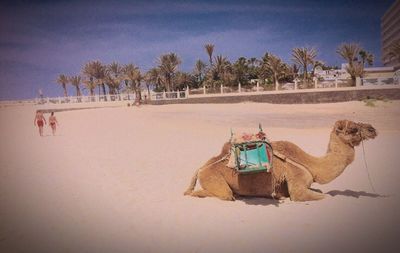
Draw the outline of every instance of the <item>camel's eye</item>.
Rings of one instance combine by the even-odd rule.
[[[351,128],[349,131],[350,134],[354,134],[358,132],[358,128]]]

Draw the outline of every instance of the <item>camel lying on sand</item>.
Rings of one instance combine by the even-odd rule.
[[[235,200],[234,195],[280,198],[290,197],[291,201],[304,201],[319,200],[324,198],[324,194],[309,188],[313,182],[321,184],[325,184],[330,182],[340,175],[344,170],[355,159],[355,151],[354,147],[359,145],[363,140],[372,139],[377,136],[376,129],[369,124],[357,123],[346,120],[341,120],[336,122],[330,135],[327,153],[321,157],[315,157],[305,152],[296,145],[290,142],[284,141],[271,142],[274,151],[273,162],[273,167],[270,172],[264,172],[244,174],[239,174],[236,170],[226,166],[231,147],[231,143],[228,142],[223,145],[221,153],[207,161],[202,167],[197,170],[184,194],[196,197],[216,197],[223,200]],[[202,189],[195,191],[195,186],[198,178]]]

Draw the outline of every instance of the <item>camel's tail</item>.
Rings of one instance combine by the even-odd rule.
[[[214,157],[209,160],[202,166],[196,170],[191,180],[190,184],[188,188],[184,193],[184,195],[191,195],[191,194],[194,190],[200,170],[204,168],[208,167],[225,160],[228,158],[229,158],[230,152],[230,143],[228,142],[226,143],[225,143],[221,151],[221,152],[218,156]]]
[[[211,159],[204,165],[196,170],[191,180],[190,184],[188,188],[184,193],[184,195],[191,195],[191,194],[194,190],[200,170],[206,167],[211,166],[215,164],[225,160],[229,157],[229,153],[224,156],[221,154],[218,156]]]
[[[189,195],[193,192],[196,185],[197,179],[198,178],[198,174],[199,172],[202,167],[201,167],[197,169],[194,174],[191,180],[190,184],[187,189],[184,193],[184,195]]]

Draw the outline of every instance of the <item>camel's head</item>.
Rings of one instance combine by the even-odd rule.
[[[375,138],[377,136],[377,132],[376,129],[369,124],[361,123],[357,123],[352,121],[346,120],[340,120],[336,122],[333,130],[340,139],[346,143],[354,147],[354,146],[358,146],[361,142],[362,140],[366,140]]]

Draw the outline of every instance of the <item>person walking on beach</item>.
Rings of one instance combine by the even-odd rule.
[[[59,124],[55,116],[54,117],[54,112],[51,112],[51,116],[49,118],[49,125],[51,126],[52,130],[53,137],[55,135],[56,129],[56,125],[60,125]]]
[[[37,111],[36,114],[34,121],[34,125],[36,126],[37,125],[39,129],[39,132],[40,136],[43,136],[43,128],[44,124],[47,124],[42,112],[41,111]]]

